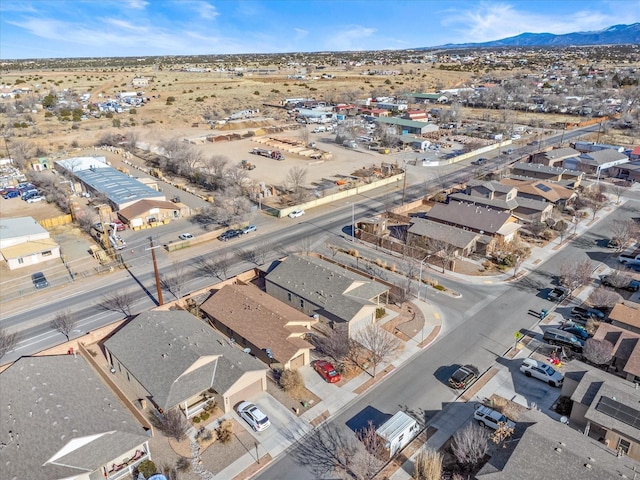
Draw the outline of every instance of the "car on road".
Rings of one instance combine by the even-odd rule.
[[[255,432],[261,432],[267,429],[271,424],[269,418],[254,404],[243,400],[237,407],[236,410],[240,417],[242,417],[251,427]]]
[[[242,234],[248,234],[256,231],[257,230],[257,226],[255,225],[249,225],[242,228]]]
[[[180,234],[179,237],[180,240],[188,240],[194,238],[194,237],[192,234],[188,233],[182,233],[184,234]]]
[[[486,164],[488,160],[487,158],[481,157],[482,158],[478,158],[478,159],[471,162],[472,165],[480,166]]]
[[[230,229],[221,234],[218,238],[220,241],[224,241],[225,242],[229,240],[237,237],[241,235],[242,234],[242,230],[236,229]]]
[[[305,215],[305,211],[302,209],[298,209],[294,210],[288,214],[289,218],[296,218]]]
[[[484,405],[478,404],[475,409],[474,414],[474,418],[481,426],[495,430],[499,428],[503,425],[511,430],[515,429],[516,424],[501,413]]]
[[[38,196],[33,196],[27,199],[27,203],[34,203],[38,202],[43,201],[47,198],[46,197],[41,195],[36,195]]]
[[[470,385],[479,375],[479,371],[476,366],[470,365],[465,365],[459,367],[451,376],[448,381],[450,386],[455,389],[464,389]]]
[[[552,289],[547,296],[548,300],[556,302],[561,302],[569,296],[569,290],[565,287],[559,286],[552,288]]]
[[[37,272],[31,275],[33,284],[36,289],[41,289],[45,288],[49,286],[49,284],[45,276],[42,272]]]
[[[561,330],[565,331],[572,334],[581,339],[586,341],[591,336],[583,326],[571,322],[561,327]]]
[[[323,379],[329,383],[336,383],[341,380],[341,376],[330,362],[323,360],[318,360],[314,362],[314,368],[323,378]]]
[[[519,370],[524,373],[528,377],[532,377],[545,382],[554,387],[561,387],[564,379],[562,374],[554,369],[550,366],[542,362],[529,358],[523,360]]]

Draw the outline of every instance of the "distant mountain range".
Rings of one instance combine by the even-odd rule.
[[[448,44],[435,47],[423,47],[418,50],[428,50],[436,48],[444,48],[448,49],[459,48],[488,47],[554,47],[621,44],[640,44],[640,22],[629,25],[615,25],[600,31],[578,32],[558,35],[549,33],[524,33],[516,36],[488,42],[459,44]]]

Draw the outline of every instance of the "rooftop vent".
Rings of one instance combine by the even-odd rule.
[[[556,447],[555,450],[557,453],[561,453],[562,451],[563,450],[559,447]]]
[[[585,468],[590,469],[592,468],[591,464],[587,463],[583,466],[585,466]]]

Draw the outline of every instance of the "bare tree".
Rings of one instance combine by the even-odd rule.
[[[4,328],[0,328],[0,360],[9,352],[14,349],[18,341],[18,336],[16,332],[10,333]]]
[[[629,242],[638,235],[638,230],[637,223],[630,219],[627,220],[615,222],[611,229],[612,239],[616,239],[618,243],[615,249],[618,253],[624,250]]]
[[[468,469],[471,469],[479,463],[488,452],[488,447],[489,435],[486,430],[474,423],[469,423],[454,434],[453,441],[451,447],[452,451],[458,462]]]
[[[603,286],[599,286],[590,293],[588,300],[595,307],[604,308],[611,308],[617,304],[623,301],[623,297],[616,292]]]
[[[131,317],[131,309],[134,299],[133,295],[127,292],[121,290],[117,290],[103,295],[101,299],[97,304],[101,309],[108,311],[113,311],[121,313],[127,317]]]
[[[285,182],[286,187],[292,194],[294,201],[298,202],[303,200],[306,194],[304,187],[307,177],[308,172],[306,168],[293,166],[286,175]]]
[[[626,187],[621,183],[614,183],[609,186],[611,192],[616,196],[616,203],[620,203],[620,199],[622,195],[626,190]]]
[[[441,453],[430,449],[423,449],[417,455],[414,462],[414,470],[413,477],[417,480],[441,480],[442,476],[442,469],[443,457]]]
[[[332,259],[335,259],[336,255],[340,252],[341,248],[338,246],[329,242],[327,242],[325,246],[326,246],[326,248],[330,250]]]
[[[295,461],[311,469],[312,473],[319,478],[325,478],[329,476],[337,476],[341,478],[352,475],[351,470],[351,463],[357,452],[357,445],[353,439],[346,435],[343,430],[331,423],[323,423],[309,435],[298,440],[297,447],[291,452]]]
[[[149,417],[151,423],[168,437],[174,438],[178,442],[186,438],[187,433],[191,426],[190,424],[182,412],[177,408],[162,413],[156,412],[150,412]]]
[[[310,341],[314,346],[318,353],[329,356],[338,362],[343,362],[348,355],[351,348],[351,345],[347,335],[343,332],[335,330],[329,330],[328,328],[324,335],[315,334],[310,337]]]
[[[583,354],[586,359],[596,365],[601,365],[608,364],[611,360],[613,356],[613,351],[614,347],[612,343],[606,340],[598,340],[590,337],[585,343],[583,350]]]
[[[66,311],[57,312],[54,317],[49,324],[51,328],[63,334],[67,339],[67,341],[70,340],[70,335],[74,328],[77,322],[76,318],[72,314],[69,310],[64,310]]]
[[[162,285],[174,295],[176,299],[181,298],[183,289],[183,285],[185,273],[186,273],[184,267],[178,262],[173,262],[170,272],[164,273],[161,277],[161,281]]]
[[[435,256],[441,259],[442,264],[443,272],[444,273],[447,267],[451,268],[451,262],[455,259],[455,255],[457,248],[446,240],[432,238],[427,241],[427,246],[430,252]]]
[[[389,359],[399,351],[401,345],[399,340],[389,333],[375,325],[371,324],[363,328],[356,333],[354,337],[355,341],[368,351],[369,356],[369,360],[373,366],[373,372],[372,377],[375,377],[377,367],[384,361]]]
[[[594,265],[590,260],[585,260],[577,263],[563,263],[560,267],[560,283],[568,288],[572,291],[591,282],[591,275],[594,270]]]
[[[231,265],[231,261],[226,253],[214,258],[205,258],[199,261],[197,265],[198,270],[205,275],[218,277],[221,280],[225,280],[229,269]]]
[[[267,241],[263,241],[258,244],[255,249],[256,256],[258,260],[260,265],[265,264],[269,255],[275,251],[275,247],[271,242]]]
[[[560,243],[562,243],[564,239],[564,237],[569,228],[567,223],[563,220],[558,220],[555,224],[553,228],[556,232],[557,231],[560,237]]]
[[[300,139],[304,145],[304,146],[308,146],[310,142],[309,141],[309,131],[307,125],[302,125],[300,129],[299,130],[299,135]]]
[[[377,474],[383,466],[386,452],[384,439],[377,435],[375,426],[369,421],[367,427],[361,430],[356,434],[361,443],[357,447],[354,457],[352,458],[350,470],[355,478],[359,480],[371,480],[375,479]]]

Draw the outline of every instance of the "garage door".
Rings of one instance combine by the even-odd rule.
[[[293,370],[297,369],[303,366],[304,366],[304,354],[300,354],[300,355],[292,359],[290,363],[290,368]]]
[[[232,409],[239,403],[242,401],[248,400],[254,395],[263,391],[262,388],[262,384],[261,380],[257,380],[257,381],[249,385],[243,389],[229,396],[229,408]]]

